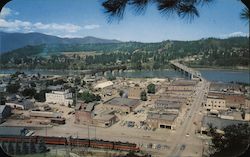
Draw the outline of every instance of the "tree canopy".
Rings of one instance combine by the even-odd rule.
[[[145,12],[147,5],[154,4],[156,4],[157,8],[158,11],[167,16],[171,16],[176,15],[181,18],[191,20],[195,17],[199,17],[199,9],[197,8],[204,6],[204,4],[209,4],[216,0],[105,0],[102,4],[107,14],[109,14],[110,20],[113,18],[117,18],[119,20],[123,18],[124,13],[127,6],[131,6],[137,14],[141,14]],[[246,0],[241,0],[241,1],[246,7],[243,11],[243,18],[244,18],[248,17],[247,19],[249,19],[249,4]],[[246,13],[248,14],[244,14],[244,12]]]
[[[242,124],[232,125],[228,126],[223,129],[224,133],[225,134],[221,134],[217,132],[216,131],[217,128],[216,128],[211,125],[209,131],[210,136],[211,134],[212,140],[212,144],[210,148],[212,152],[211,155],[212,157],[227,156],[237,156],[241,154],[243,152],[249,147],[250,139],[250,126],[246,123],[247,124]]]
[[[155,84],[152,83],[147,86],[148,93],[155,94],[156,90],[155,88]]]

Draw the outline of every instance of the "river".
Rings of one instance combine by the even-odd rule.
[[[215,81],[228,82],[235,81],[239,82],[250,83],[250,75],[249,71],[245,70],[238,71],[230,70],[206,70],[202,69],[200,70],[199,70],[204,78],[210,81]],[[127,71],[120,73],[115,73],[116,76],[128,77],[135,78],[150,78],[154,77],[161,78],[167,78],[184,77],[182,74],[171,69],[170,70],[166,69],[164,70],[156,70],[152,71],[148,70],[136,71]],[[60,70],[49,70],[36,69],[32,70],[21,70],[24,72],[28,74],[35,74],[39,72],[40,74],[49,75],[57,75],[76,74],[80,72],[80,71]],[[0,74],[11,74],[16,72],[16,70],[15,69],[11,69],[5,70],[1,69],[3,70],[0,70]]]

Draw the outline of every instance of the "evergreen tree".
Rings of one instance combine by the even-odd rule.
[[[155,84],[152,83],[147,86],[148,92],[148,93],[155,94],[156,89],[155,88]]]
[[[143,101],[147,101],[147,93],[144,91],[142,91],[140,97],[141,95],[141,100]]]

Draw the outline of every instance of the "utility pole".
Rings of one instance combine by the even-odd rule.
[[[89,123],[88,126],[88,139],[90,139],[89,132]]]
[[[96,138],[96,125],[95,127],[95,140]]]
[[[45,135],[47,138],[47,124],[45,127]]]

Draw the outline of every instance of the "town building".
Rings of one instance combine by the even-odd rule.
[[[179,79],[181,80],[176,80],[172,82],[171,83],[170,85],[166,87],[166,91],[190,91],[194,90],[194,88],[197,83],[197,81],[191,80],[187,80]]]
[[[6,105],[9,106],[13,109],[24,110],[28,110],[34,107],[34,103],[30,100],[24,99],[23,100],[21,99],[19,100],[8,102],[7,101]]]
[[[141,93],[144,89],[140,87],[129,87],[128,90],[128,98],[135,99],[140,99],[140,97]]]
[[[182,107],[182,103],[178,101],[165,100],[159,99],[155,102],[155,108],[160,109],[164,109],[175,110],[180,111]]]
[[[134,110],[140,103],[140,100],[136,99],[124,98],[118,97],[114,97],[116,98],[113,98],[105,102],[104,103],[104,107],[109,110],[114,111],[120,112],[127,113],[127,114]]]
[[[32,131],[30,131],[26,128],[22,127],[14,127],[0,126],[0,135],[5,136],[27,136],[31,135]]]
[[[61,116],[61,114],[56,112],[41,111],[30,111],[29,113],[30,117],[36,117],[51,118],[60,118]]]
[[[113,85],[113,82],[111,81],[105,81],[107,82],[102,82],[97,84],[97,85],[94,86],[94,89],[103,89],[109,87]]]
[[[46,93],[45,95],[47,104],[48,103],[55,103],[63,105],[71,105],[73,104],[72,93],[69,92],[69,90],[64,90],[66,91],[53,91],[50,93]]]
[[[114,114],[114,111],[104,111],[106,110],[97,111],[95,110],[95,106],[98,104],[92,103],[88,103],[80,102],[76,105],[75,110],[75,123],[78,124],[90,125],[102,127],[109,127],[114,124],[117,120],[117,118]]]
[[[244,95],[242,94],[225,94],[225,96],[226,104],[227,108],[233,108],[231,109],[240,108],[244,108],[245,106],[245,102],[246,104],[245,99],[246,99]]]
[[[220,96],[208,96],[207,99],[206,104],[205,102],[204,107],[208,110],[224,110],[228,109],[226,107],[226,102],[225,98],[224,98]]]
[[[110,112],[108,113],[103,113],[97,114],[97,115],[93,117],[93,125],[101,127],[109,127],[114,124],[117,120],[117,117],[112,113],[114,112]]]
[[[244,124],[249,124],[250,126],[250,122],[240,120],[224,119],[214,116],[204,116],[202,120],[201,133],[206,134],[208,130],[210,125],[212,125],[212,126],[217,128],[218,131],[223,131],[224,128],[231,125]]]
[[[218,92],[212,91],[214,92],[209,92],[207,97],[207,101],[205,105],[204,106],[208,109],[225,110],[227,109],[246,108],[246,99],[244,95],[243,94],[227,93]]]
[[[5,105],[0,105],[0,124],[3,123],[6,119],[7,118],[11,115],[11,108],[9,106]]]
[[[95,105],[97,104],[93,103],[90,103],[78,102],[78,103],[75,108],[75,123],[80,124],[91,124],[92,122],[92,118],[94,117],[94,113],[93,113]]]
[[[147,124],[152,128],[161,128],[170,129],[174,129],[175,127],[176,120],[178,116],[177,114],[161,113],[157,113],[149,112],[146,120]]]

